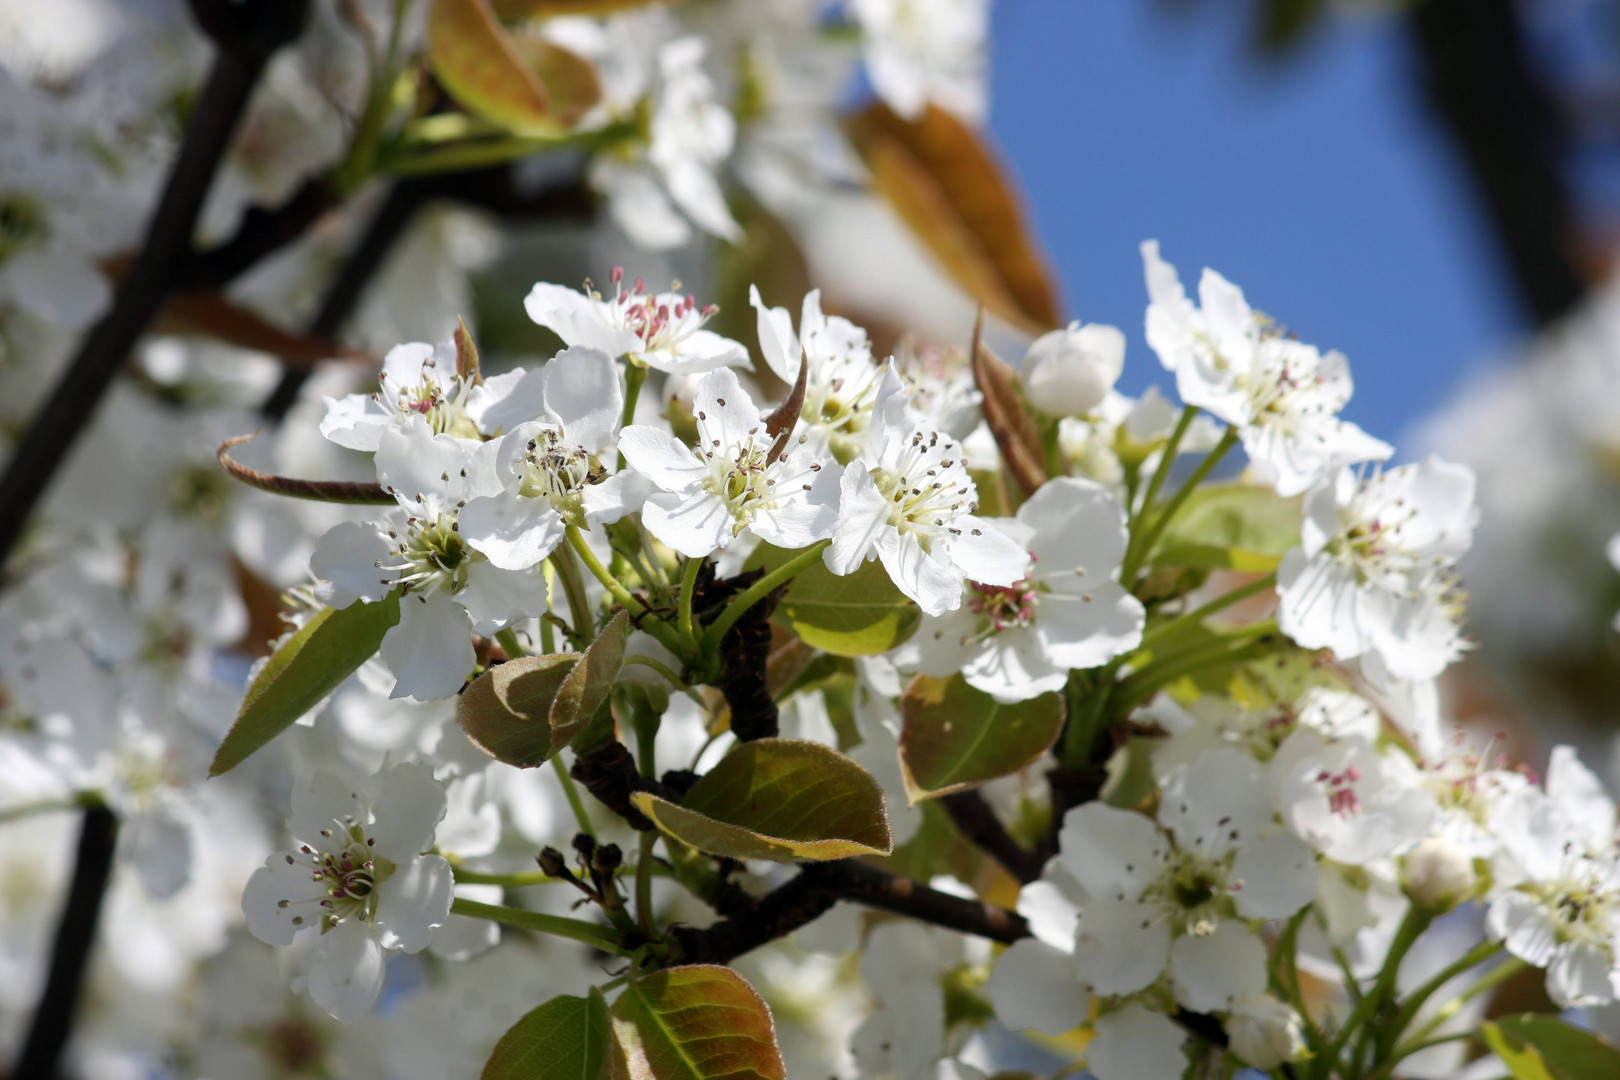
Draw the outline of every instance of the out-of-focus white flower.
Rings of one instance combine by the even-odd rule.
[[[1179,394],[1187,404],[1199,406],[1237,428],[1250,460],[1267,473],[1281,495],[1298,494],[1347,464],[1388,459],[1394,449],[1337,417],[1353,391],[1347,362],[1340,352],[1319,353],[1315,348],[1283,335],[1266,319],[1250,309],[1240,289],[1209,268],[1200,280],[1200,307],[1188,300],[1174,268],[1160,259],[1156,240],[1142,244],[1150,302],[1146,319],[1146,337],[1167,370],[1175,372]]]
[[[1279,627],[1296,642],[1309,648],[1329,648],[1341,660],[1375,651],[1389,673],[1401,679],[1432,679],[1465,649],[1458,626],[1463,607],[1452,568],[1470,545],[1478,513],[1474,503],[1475,479],[1470,468],[1434,459],[1381,471],[1363,480],[1347,468],[1313,488],[1306,497],[1301,546],[1287,551],[1278,569]]]
[[[616,290],[612,298],[605,298],[587,283],[584,293],[549,283],[536,283],[524,301],[529,318],[559,335],[568,346],[588,346],[614,357],[625,357],[655,369],[677,375],[697,375],[725,366],[751,367],[745,347],[702,327],[719,310],[712,305],[699,308],[694,298],[677,293],[647,294],[644,282],[637,278],[629,292],[623,288],[624,272],[616,266],[609,277]]]
[[[813,290],[804,297],[798,335],[794,333],[791,315],[785,308],[766,308],[756,287],[750,286],[750,301],[757,313],[757,326],[762,355],[773,372],[791,387],[796,384],[802,362],[809,365],[800,422],[822,433],[833,442],[834,450],[846,449],[845,458],[859,445],[867,431],[885,367],[874,359],[865,330],[838,316],[827,317],[822,313],[819,290]]]
[[[1476,885],[1477,880],[1471,855],[1442,838],[1428,837],[1418,843],[1401,860],[1403,890],[1415,904],[1427,911],[1442,912],[1449,910],[1466,898]]]
[[[926,618],[914,640],[921,668],[931,675],[947,675],[960,671],[968,683],[1002,701],[1025,700],[1064,687],[1070,670],[1097,667],[1137,646],[1145,623],[1144,606],[1117,581],[1127,539],[1124,509],[1104,487],[1089,480],[1061,477],[1050,480],[1019,508],[1016,522],[1004,528],[1009,535],[1026,534],[1031,563],[1027,576],[1009,587],[967,582],[961,606],[943,616]]]
[[[862,31],[868,72],[877,94],[898,114],[915,120],[931,102],[972,122],[982,120],[986,111],[985,42],[989,27],[989,0],[847,0]]]
[[[1404,753],[1353,738],[1334,739],[1313,728],[1300,727],[1284,742],[1270,766],[1281,816],[1300,837],[1330,859],[1347,864],[1360,865],[1398,853],[1421,840],[1437,818],[1433,799],[1421,786],[1418,769]]]
[[[1285,1062],[1296,1060],[1305,1051],[1301,1018],[1293,1008],[1268,994],[1260,994],[1241,999],[1235,1003],[1225,1025],[1233,1052],[1247,1064],[1255,1068],[1269,1070]]]
[[[768,460],[773,443],[757,407],[728,368],[709,373],[699,384],[694,404],[699,446],[690,449],[665,430],[647,425],[631,425],[621,434],[620,449],[631,466],[659,489],[643,506],[643,522],[653,535],[689,558],[701,558],[728,546],[745,531],[786,550],[801,548],[831,536],[838,522],[836,462],[802,442],[773,462]]]
[[[385,950],[421,951],[448,917],[452,896],[452,872],[443,857],[421,854],[433,847],[435,829],[446,810],[445,793],[425,764],[396,765],[361,784],[350,783],[332,773],[320,770],[295,787],[288,826],[299,850],[274,852],[248,883],[241,904],[251,933],[268,944],[286,946],[301,932],[315,929],[319,936],[309,958],[307,988],[314,1001],[338,1020],[353,1020],[370,1009],[382,987]]]
[[[1095,1037],[1087,1046],[1087,1069],[1099,1080],[1178,1080],[1187,1069],[1187,1060],[1182,1048],[1186,1033],[1168,1017],[1137,1003],[1131,1003],[1098,1018],[1094,1025]]]
[[[1041,336],[1030,345],[1019,366],[1019,377],[1028,400],[1038,410],[1052,416],[1080,417],[1089,414],[1100,405],[1112,390],[1123,370],[1125,338],[1118,328],[1103,324],[1082,324],[1076,320],[1065,329],[1055,330]]]

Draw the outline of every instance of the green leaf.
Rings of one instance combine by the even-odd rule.
[[[907,686],[900,703],[903,724],[899,749],[908,798],[911,804],[959,791],[1014,773],[1036,761],[1054,745],[1062,729],[1065,713],[1063,697],[1053,691],[1022,702],[1004,703],[969,685],[959,673],[944,679],[920,674]]]
[[[325,608],[279,646],[248,687],[234,722],[217,752],[208,774],[215,777],[231,770],[315,706],[376,652],[388,630],[399,621],[399,598],[397,592],[375,602],[358,601],[343,609]]]
[[[749,983],[731,969],[713,965],[690,965],[661,970],[629,983],[612,1007],[611,1077],[621,1080],[786,1080],[786,1070],[777,1044],[773,1018],[765,1002]]]
[[[1524,1014],[1499,1018],[1481,1028],[1494,1028],[1495,1040],[1488,1030],[1485,1037],[1493,1050],[1506,1061],[1516,1077],[1557,1080],[1612,1080],[1620,1075],[1620,1048],[1592,1032],[1575,1027],[1551,1015]],[[1510,1052],[1504,1053],[1498,1042]]]
[[[1271,489],[1242,484],[1221,484],[1201,488],[1192,493],[1155,546],[1152,562],[1208,568],[1221,567],[1262,572],[1274,568],[1283,553],[1300,543],[1301,499],[1279,497]]]
[[[620,610],[583,653],[523,657],[495,666],[474,680],[457,700],[457,718],[467,736],[490,756],[520,768],[535,767],[566,746],[584,730],[608,696],[622,668],[628,629],[628,615]]]
[[[738,744],[688,792],[681,806],[642,791],[632,795],[632,802],[664,832],[713,855],[784,862],[835,859],[861,855],[887,855],[893,847],[882,791],[874,778],[852,760],[821,744],[791,739],[762,739]]]
[[[921,611],[893,584],[879,561],[872,560],[848,576],[836,576],[821,563],[816,563],[795,577],[775,612],[774,619],[812,647],[837,656],[851,657],[881,654],[906,641],[915,631],[921,620]]]
[[[601,1080],[607,1075],[610,1052],[610,1018],[606,1001],[599,989],[592,988],[589,998],[558,996],[528,1012],[502,1036],[482,1071],[482,1080]]]

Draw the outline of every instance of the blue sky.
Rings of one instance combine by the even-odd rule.
[[[1114,323],[1130,335],[1124,391],[1169,381],[1141,335],[1145,300],[1137,244],[1152,236],[1190,284],[1207,264],[1242,286],[1252,305],[1282,320],[1305,341],[1348,354],[1357,391],[1345,415],[1382,437],[1397,440],[1409,423],[1439,405],[1465,372],[1505,349],[1524,331],[1517,308],[1458,168],[1415,94],[1399,25],[1390,20],[1337,21],[1286,62],[1258,63],[1246,48],[1248,4],[1202,3],[1180,12],[1153,0],[998,0],[994,7],[991,129],[1025,191],[1040,234],[1059,271],[1071,317]]]

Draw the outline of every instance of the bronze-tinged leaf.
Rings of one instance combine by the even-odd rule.
[[[457,699],[456,718],[471,741],[491,757],[522,769],[541,765],[553,751],[549,719],[551,707],[562,685],[579,660],[577,653],[518,658],[494,667],[474,679]]]
[[[913,804],[966,789],[1017,772],[1038,760],[1054,745],[1063,727],[1065,709],[1062,695],[1053,691],[1022,702],[1003,703],[969,685],[959,673],[946,679],[919,674],[908,686],[901,699],[902,730],[899,751],[908,798]]]
[[[564,128],[555,117],[546,87],[489,6],[489,0],[432,0],[427,17],[427,55],[435,75],[457,102],[478,115],[517,134],[541,137],[558,135]]]
[[[1026,496],[1032,495],[1048,478],[1044,464],[1041,437],[1019,396],[1014,372],[979,341],[979,327],[975,328],[972,368],[976,384],[982,395],[981,410],[1000,450],[1003,462]]]
[[[690,789],[680,806],[643,791],[631,796],[633,804],[663,831],[710,854],[785,862],[889,854],[893,844],[882,791],[875,779],[852,760],[821,744],[800,740],[765,738],[738,744]]]
[[[621,608],[581,655],[579,661],[563,680],[549,708],[548,719],[551,735],[551,751],[555,753],[571,742],[590,721],[609,694],[622,668],[629,631],[629,616]]]
[[[481,1080],[606,1080],[609,1068],[611,1030],[608,1006],[600,990],[592,987],[589,997],[557,996],[525,1014],[500,1038],[482,1071]]]
[[[539,80],[548,98],[548,106],[553,122],[569,129],[602,99],[602,89],[596,65],[583,57],[536,34],[520,30],[511,33],[510,38],[517,51]]]
[[[917,121],[907,121],[879,101],[848,118],[847,127],[880,192],[965,291],[1001,319],[1034,335],[1062,325],[1063,319],[1053,272],[1026,224],[1019,200],[1005,171],[977,132],[950,112],[931,105]]]
[[[466,382],[482,383],[479,352],[476,344],[463,319],[458,316],[458,324],[453,336],[457,355],[457,375]]]
[[[623,1080],[786,1080],[786,1070],[777,1044],[773,1018],[766,1003],[748,982],[730,968],[714,965],[688,965],[665,969],[631,981],[611,1007],[611,1078]]]
[[[767,464],[773,463],[781,457],[788,447],[792,434],[801,414],[807,387],[808,360],[801,358],[798,375],[789,396],[778,407],[765,417],[766,432],[774,439],[767,455]]]
[[[503,21],[512,22],[529,19],[541,19],[567,15],[600,16],[629,9],[648,6],[657,0],[492,0],[493,9]]]

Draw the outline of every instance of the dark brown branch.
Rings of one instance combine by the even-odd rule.
[[[53,1080],[58,1074],[58,1064],[70,1036],[85,971],[96,937],[102,902],[114,858],[118,825],[115,815],[103,805],[87,808],[82,822],[73,877],[54,940],[49,973],[18,1061],[11,1075],[20,1080]]]
[[[733,915],[703,930],[676,926],[671,933],[682,963],[725,963],[808,924],[842,899],[1007,944],[1030,935],[1026,921],[1019,914],[990,904],[955,896],[852,859],[802,865],[799,875],[757,901],[750,910]]]
[[[645,791],[679,804],[681,798],[674,790],[655,780],[641,776],[627,748],[617,740],[610,740],[588,751],[578,753],[569,773],[605,806],[623,818],[634,829],[645,831],[655,827],[630,801],[631,793]]]
[[[0,565],[8,558],[35,506],[131,350],[174,291],[178,271],[189,256],[198,214],[269,54],[301,30],[308,0],[261,0],[257,3],[230,5],[232,32],[240,32],[230,48],[221,48],[195,106],[178,153],[137,258],[119,284],[111,309],[94,327],[20,443],[0,484]]]
[[[280,495],[314,501],[349,504],[392,505],[397,501],[376,483],[345,481],[322,481],[285,477],[261,472],[240,464],[229,456],[229,449],[255,438],[255,433],[229,438],[222,443],[216,454],[217,462],[234,478],[253,487]]]
[[[319,217],[338,203],[340,196],[325,176],[308,180],[281,206],[274,208],[254,206],[246,210],[235,234],[211,249],[196,254],[188,260],[178,276],[177,285],[181,290],[220,289],[268,256],[300,237]]]
[[[966,791],[945,796],[939,801],[963,836],[994,859],[1020,882],[1026,884],[1040,878],[1045,861],[1040,852],[1025,847],[1016,841],[977,791]]]
[[[1419,60],[1422,86],[1430,104],[1454,140],[1476,186],[1521,298],[1538,324],[1546,325],[1573,308],[1587,289],[1575,257],[1575,229],[1563,167],[1560,122],[1555,108],[1534,74],[1528,58],[1518,7],[1514,0],[1425,0],[1413,6],[1410,19]]]

